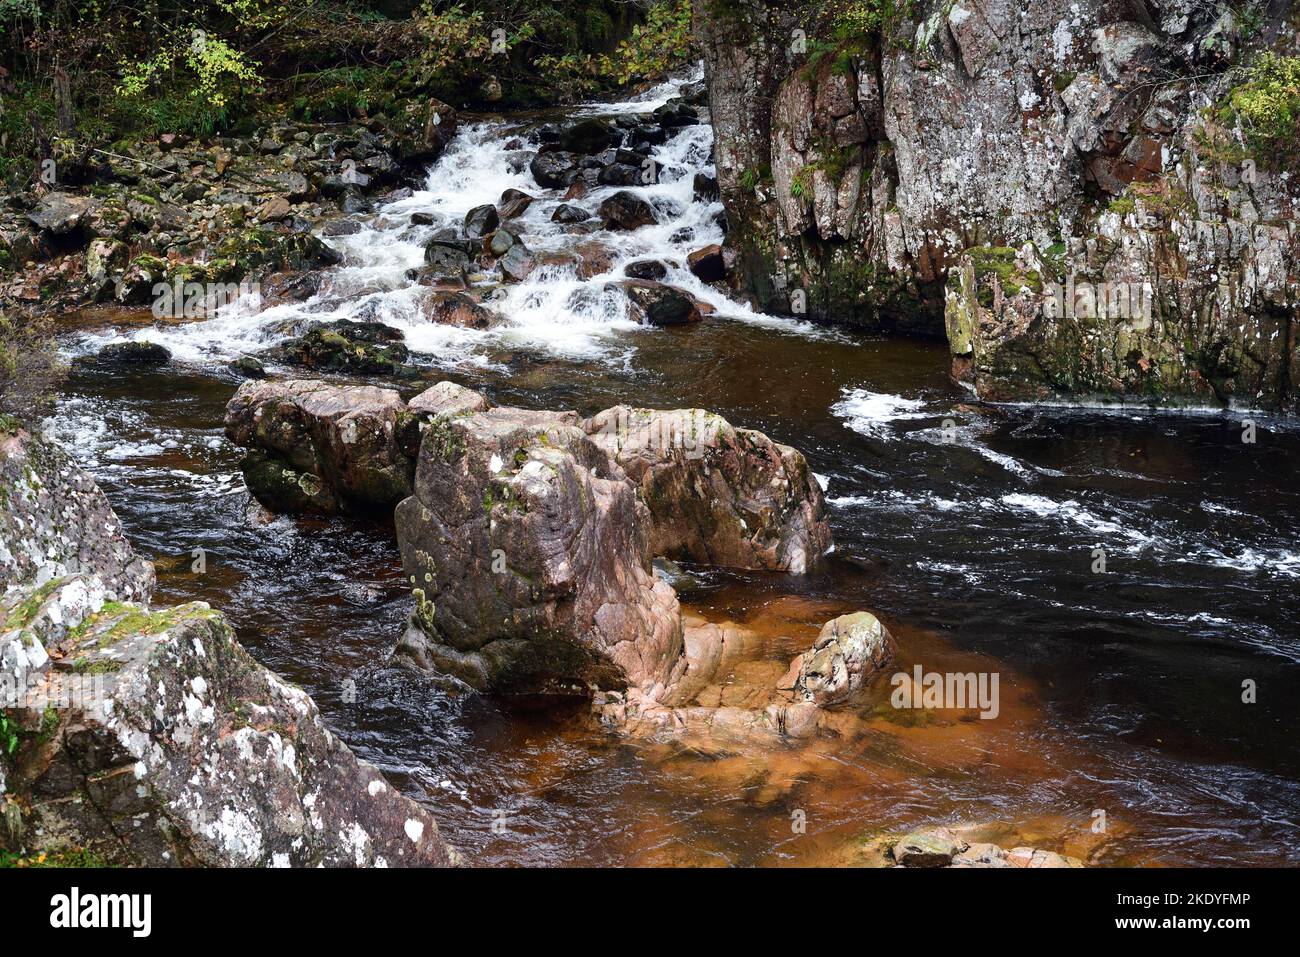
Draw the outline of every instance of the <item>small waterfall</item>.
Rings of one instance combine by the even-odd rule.
[[[518,147],[536,120],[503,119],[466,123],[416,191],[379,207],[355,234],[326,238],[344,257],[343,264],[328,271],[320,291],[305,301],[268,306],[255,294],[222,308],[215,316],[183,324],[153,326],[123,335],[112,329],[88,335],[80,347],[94,350],[107,342],[129,338],[161,343],[181,361],[199,365],[223,363],[239,354],[258,354],[314,322],[344,319],[378,321],[402,330],[409,348],[439,367],[487,365],[493,352],[522,348],[569,358],[623,360],[635,348],[626,335],[639,329],[623,293],[608,284],[625,278],[624,266],[637,259],[658,259],[668,270],[663,280],[714,308],[714,318],[762,323],[803,335],[835,335],[806,323],[759,313],[699,280],[687,267],[687,254],[703,246],[723,242],[722,203],[694,199],[695,174],[716,175],[710,157],[714,133],[708,123],[671,129],[667,141],[652,150],[658,181],[644,186],[594,186],[577,203],[592,212],[607,197],[623,189],[653,204],[661,221],[629,232],[597,229],[595,220],[576,228],[550,221],[565,191],[540,188],[527,168],[533,150]],[[407,278],[408,271],[422,264],[426,242],[441,228],[460,224],[470,208],[497,202],[506,189],[522,190],[536,199],[511,225],[542,263],[525,281],[500,286],[484,304],[499,313],[504,321],[490,331],[474,330],[427,321],[418,307],[429,288]],[[646,114],[678,94],[682,86],[702,78],[702,66],[688,75],[669,80],[628,101],[586,104],[569,112],[566,118]],[[566,254],[576,252],[600,267],[587,266],[581,278]],[[412,225],[414,214],[423,214],[433,225]]]

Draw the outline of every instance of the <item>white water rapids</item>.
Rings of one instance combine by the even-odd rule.
[[[80,345],[88,351],[125,338],[160,343],[182,362],[205,366],[264,351],[310,321],[371,319],[401,330],[411,351],[439,367],[485,364],[492,350],[524,348],[563,357],[624,362],[634,349],[623,334],[640,328],[623,293],[608,284],[623,279],[626,263],[653,257],[669,267],[664,281],[713,306],[716,316],[770,325],[804,335],[832,335],[807,323],[762,314],[699,281],[686,266],[690,251],[723,240],[722,203],[694,200],[694,174],[715,175],[710,156],[714,132],[707,122],[672,130],[666,143],[652,149],[658,182],[639,186],[595,186],[576,203],[592,213],[605,198],[625,189],[654,205],[661,221],[629,232],[598,230],[595,218],[576,228],[550,222],[564,191],[541,189],[527,169],[528,152],[507,148],[525,129],[518,121],[493,119],[465,124],[426,175],[423,187],[360,218],[361,231],[325,240],[345,257],[342,265],[330,271],[321,291],[306,301],[265,307],[259,295],[251,294],[204,320],[122,332],[113,328],[88,335]],[[501,286],[485,305],[501,314],[505,322],[486,332],[428,322],[417,307],[428,289],[407,278],[406,272],[424,262],[424,246],[439,229],[460,224],[470,208],[497,202],[506,189],[517,189],[536,197],[528,210],[509,224],[538,257],[572,248],[576,244],[600,244],[609,269],[582,280],[571,265],[540,265],[526,281]],[[703,74],[699,69],[626,102],[587,104],[570,115],[609,117],[649,113]],[[418,213],[432,217],[433,225],[411,225],[411,217]]]

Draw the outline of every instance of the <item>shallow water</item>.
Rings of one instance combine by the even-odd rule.
[[[690,175],[708,167],[708,127],[692,127],[660,149],[664,182],[644,190],[675,212],[670,223],[613,238],[609,272],[584,281],[570,270],[549,269],[505,293],[506,326],[486,333],[432,326],[419,320],[405,270],[418,262],[430,228],[404,225],[415,210],[455,218],[510,186],[539,194],[527,173],[512,173],[506,143],[535,119],[483,120],[467,127],[416,195],[378,211],[369,230],[334,241],[349,257],[316,300],[264,310],[250,301],[210,321],[157,327],[138,315],[67,316],[67,349],[77,353],[124,335],[163,341],[179,359],[166,374],[122,378],[79,372],[51,427],[101,482],[140,551],[160,563],[160,603],[201,598],[227,611],[253,655],[311,692],[343,739],[433,809],[447,837],[479,864],[727,864],[852,863],[854,837],[934,822],[1000,822],[999,840],[1055,848],[1103,864],[1300,863],[1300,751],[1294,731],[1300,697],[1300,489],[1300,431],[1257,416],[1256,443],[1243,443],[1240,416],[976,407],[949,381],[943,344],[862,337],[753,313],[677,269],[670,275],[718,310],[696,327],[651,330],[630,321],[620,301],[600,289],[628,260],[652,254],[684,263],[685,252],[722,237],[714,206],[691,202]],[[998,672],[1001,713],[987,721],[970,712],[893,710],[880,680],[840,732],[786,749],[627,741],[598,728],[580,702],[448,696],[417,675],[386,664],[408,608],[391,528],[351,519],[250,521],[235,448],[221,434],[222,409],[239,382],[224,369],[232,355],[262,350],[283,336],[284,321],[363,314],[401,327],[429,374],[485,389],[495,402],[590,412],[617,403],[706,407],[803,450],[826,485],[837,549],[826,569],[806,578],[688,568],[678,590],[692,613],[752,629],[760,651],[733,676],[734,693],[779,674],[831,616],[861,607],[876,611],[900,640],[899,670]],[[524,218],[530,248],[561,250],[588,239],[558,232],[548,221],[559,196],[545,193]],[[1258,703],[1241,702],[1245,680],[1256,683]],[[1095,810],[1106,811],[1106,832],[1092,832]],[[191,571],[201,547],[207,571]],[[593,209],[607,189],[580,201]],[[673,90],[648,93],[651,107]]]

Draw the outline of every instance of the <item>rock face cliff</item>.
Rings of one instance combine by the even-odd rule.
[[[1232,108],[1234,91],[1255,81],[1267,56],[1295,57],[1298,25],[1289,0],[1242,5],[1202,0],[866,0],[772,5],[744,0],[715,0],[697,5],[696,26],[705,54],[719,177],[742,287],[763,308],[869,328],[948,336],[956,377],[988,399],[1123,398],[1174,404],[1222,403],[1294,412],[1296,400],[1296,314],[1300,296],[1300,185],[1288,159],[1267,147]]]

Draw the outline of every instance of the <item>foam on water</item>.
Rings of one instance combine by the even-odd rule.
[[[632,231],[594,230],[587,236],[550,220],[565,191],[540,189],[526,166],[532,152],[507,148],[528,129],[514,120],[465,123],[417,190],[380,207],[355,234],[325,239],[344,259],[328,273],[320,291],[304,302],[268,306],[254,293],[206,318],[182,324],[160,325],[123,334],[114,329],[85,336],[73,351],[89,351],[126,338],[162,344],[180,361],[196,365],[220,364],[240,355],[261,353],[299,331],[308,323],[343,319],[380,321],[403,331],[409,349],[437,367],[488,365],[493,350],[523,348],[563,357],[626,363],[636,347],[627,335],[640,329],[623,294],[608,284],[625,278],[623,267],[634,259],[657,258],[669,269],[664,280],[713,307],[715,318],[755,323],[799,335],[838,337],[838,333],[802,321],[762,314],[701,282],[687,267],[687,254],[703,246],[723,242],[722,203],[694,200],[694,176],[716,174],[710,159],[713,134],[708,122],[680,128],[652,152],[658,180],[647,185],[594,187],[578,203],[590,213],[607,197],[623,189],[654,205],[661,221]],[[486,332],[431,323],[421,315],[421,300],[431,292],[407,278],[406,272],[423,264],[425,244],[439,228],[460,223],[471,208],[497,202],[506,189],[518,189],[537,198],[515,224],[528,248],[541,258],[551,255],[558,261],[540,266],[526,281],[500,286],[485,304],[503,317],[502,325]],[[626,102],[588,104],[575,112],[589,117],[647,113],[677,95],[683,85],[702,78],[699,66],[689,75],[665,82]],[[581,279],[566,254],[575,252],[597,263],[597,274]],[[411,225],[416,212],[430,217],[435,225]]]

